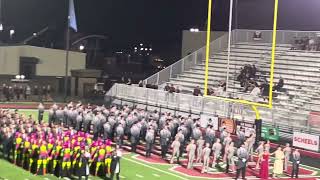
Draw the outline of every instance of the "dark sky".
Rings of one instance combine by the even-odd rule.
[[[141,42],[152,45],[156,53],[163,54],[168,57],[173,56],[175,59],[179,57],[181,45],[182,30],[188,29],[192,27],[198,27],[202,30],[204,30],[207,14],[207,0],[74,0],[75,2],[77,19],[79,31],[84,34],[97,34],[106,35],[110,38],[108,42],[108,50],[120,50],[129,48]],[[46,26],[50,26],[52,30],[49,37],[60,44],[64,44],[65,30],[68,0],[2,0],[3,4],[2,11],[2,20],[5,24],[5,27],[14,26],[16,33],[15,39],[20,41]],[[320,0],[280,0],[279,9],[279,29],[306,30],[320,30],[320,23],[318,20],[320,9]],[[238,0],[238,27],[252,29],[271,29],[272,25],[274,0]],[[213,28],[216,30],[227,30],[229,2],[228,0],[214,0]],[[2,33],[0,38],[4,38],[7,34]]]
[[[207,13],[207,0],[75,0],[77,21],[79,32],[86,34],[100,34],[110,36],[109,46],[114,50],[118,50],[132,46],[141,42],[148,44],[152,44],[154,50],[159,53],[180,54],[182,30],[197,27],[204,29]],[[63,41],[67,12],[68,0],[3,0],[3,6],[2,18],[6,26],[14,26],[16,30],[16,39],[20,40],[31,35],[33,31],[37,31],[46,26],[54,27],[54,33],[52,33],[55,40]],[[224,21],[226,15],[225,10],[225,1],[221,0],[217,0],[216,9],[217,7],[215,26],[216,29],[225,29],[226,20]]]

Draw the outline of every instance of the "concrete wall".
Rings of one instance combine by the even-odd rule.
[[[19,64],[21,56],[38,58],[40,61],[36,67],[36,76],[65,76],[65,64],[66,52],[63,50],[45,48],[30,46],[11,46],[9,47],[0,47],[0,74],[7,75],[15,75],[19,74]],[[77,52],[69,52],[69,75],[71,75],[70,70],[79,69],[85,69],[86,59],[86,54]]]
[[[195,32],[191,32],[188,30],[184,30],[183,33],[182,44],[181,57],[185,57],[189,53],[191,53],[199,49],[204,46],[205,46],[206,42],[206,31]],[[212,32],[211,33],[211,41],[213,41],[228,32],[222,31],[214,31]]]

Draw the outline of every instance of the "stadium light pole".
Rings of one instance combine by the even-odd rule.
[[[233,8],[233,0],[230,0],[229,20],[228,41],[228,46],[227,63],[227,73],[226,88],[226,92],[228,92],[229,82],[229,73],[230,69],[229,64],[230,66],[230,61],[231,45],[231,40],[232,28],[232,24]]]
[[[66,40],[66,53],[65,70],[65,80],[64,84],[65,90],[64,100],[66,103],[68,92],[68,72],[69,58],[70,42],[70,17],[69,15],[67,19],[67,23]]]

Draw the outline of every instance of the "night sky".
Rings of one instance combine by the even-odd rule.
[[[182,30],[186,30],[192,27],[197,27],[201,30],[205,30],[206,19],[207,15],[207,0],[75,0],[77,21],[79,32],[83,34],[98,34],[105,35],[109,37],[105,51],[115,51],[129,49],[136,44],[142,43],[152,45],[155,53],[176,59],[179,58],[181,47]],[[2,11],[2,21],[7,28],[12,26],[16,29],[15,40],[20,41],[31,35],[35,32],[49,25],[51,32],[45,35],[59,46],[63,48],[65,33],[68,0],[2,0],[3,4]],[[320,21],[317,21],[320,10],[320,0],[281,0],[279,6],[279,29],[306,30],[320,30]],[[238,0],[238,28],[257,29],[272,29],[273,8],[274,0]],[[228,0],[214,0],[213,29],[216,30],[227,30],[229,2]],[[9,35],[2,33],[0,38],[4,39]]]
[[[172,55],[179,55],[181,46],[182,30],[189,29],[192,27],[197,27],[201,30],[205,29],[206,18],[207,14],[207,0],[75,0],[77,21],[79,32],[85,34],[97,34],[106,35],[110,38],[108,42],[109,46],[113,51],[131,48],[133,45],[141,42],[152,46],[156,53]],[[68,0],[3,0],[3,5],[2,20],[6,26],[13,26],[16,30],[16,41],[21,40],[29,36],[34,32],[48,25],[53,29],[50,37],[54,39],[59,44],[63,43],[66,21]],[[226,29],[226,13],[220,13],[229,7],[224,7],[225,1],[221,0],[217,0],[215,7],[223,7],[218,9],[217,12],[215,28],[221,30]]]

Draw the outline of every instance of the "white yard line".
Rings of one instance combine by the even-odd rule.
[[[160,177],[160,175],[156,174],[152,174],[156,177]]]
[[[122,179],[125,179],[126,177],[120,175],[118,176]]]
[[[136,174],[137,177],[142,178],[145,176],[139,175],[141,174]]]
[[[176,177],[180,179],[186,180],[190,180],[181,176],[179,176],[175,174],[159,169],[155,167],[149,166],[149,165],[138,162],[131,159],[129,158],[123,157],[121,158],[131,162],[144,166],[149,168],[163,173],[169,175]]]

